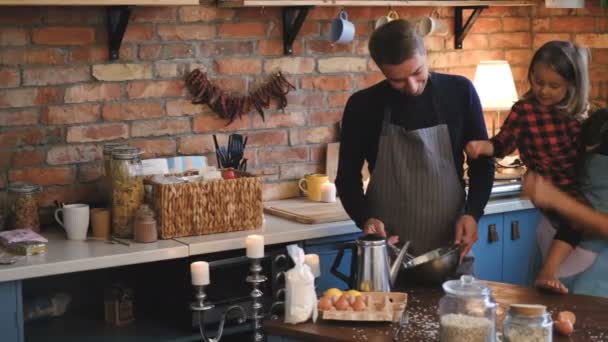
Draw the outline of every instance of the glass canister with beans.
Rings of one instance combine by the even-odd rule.
[[[14,182],[9,185],[8,190],[8,202],[9,208],[7,228],[20,229],[31,229],[36,232],[40,232],[40,223],[38,209],[38,198],[37,194],[41,191],[41,187],[35,184],[24,182]]]

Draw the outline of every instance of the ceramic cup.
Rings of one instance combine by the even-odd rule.
[[[442,36],[447,35],[449,31],[446,22],[434,17],[428,16],[419,18],[416,22],[416,28],[419,35],[423,37],[429,35],[437,35]]]
[[[390,10],[387,14],[387,15],[379,17],[376,21],[375,24],[375,29],[377,29],[381,26],[389,22],[400,18],[397,12],[393,10]]]
[[[350,43],[354,39],[355,31],[355,27],[353,23],[348,20],[348,15],[346,11],[342,10],[337,18],[333,19],[331,25],[331,38],[332,42],[337,43]]]
[[[93,237],[107,239],[109,239],[111,230],[110,225],[110,210],[105,208],[92,208],[90,211],[90,216],[92,232]]]
[[[298,185],[301,191],[306,195],[309,200],[314,201],[321,201],[322,197],[322,193],[321,189],[323,184],[329,181],[328,175],[323,174],[310,174],[305,176],[305,178],[300,179]]]
[[[85,204],[69,204],[55,210],[54,216],[57,221],[65,230],[67,234],[67,238],[70,240],[86,240],[89,223],[89,205]],[[63,220],[59,219],[58,213],[62,212]]]

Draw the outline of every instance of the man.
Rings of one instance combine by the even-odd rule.
[[[413,24],[404,20],[395,20],[382,26],[373,33],[369,43],[370,55],[387,79],[352,95],[347,103],[343,117],[339,162],[336,185],[345,209],[349,215],[365,233],[396,234],[403,241],[412,241],[412,254],[420,254],[451,243],[461,244],[461,259],[466,255],[478,237],[477,223],[489,198],[494,176],[493,159],[487,158],[469,161],[469,193],[465,195],[463,178],[464,148],[468,141],[487,138],[487,134],[479,99],[471,82],[464,77],[429,72],[426,53],[421,36],[417,35]],[[362,188],[361,168],[366,159],[372,177],[365,195]],[[468,264],[463,269],[472,268],[472,258],[467,258]]]

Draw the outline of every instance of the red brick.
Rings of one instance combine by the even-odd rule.
[[[479,34],[469,34],[466,38],[463,43],[463,50],[481,50],[489,48],[489,41],[492,39],[493,35]],[[454,49],[454,43],[450,41],[451,42],[446,42],[446,48],[450,49],[450,50]]]
[[[220,59],[215,59],[214,63],[216,72],[222,74],[233,75],[259,74],[262,69],[262,63],[260,59],[256,58],[222,58]]]
[[[326,145],[323,145],[319,146],[311,146],[310,149],[310,161],[314,162],[325,163],[326,161]]]
[[[309,40],[306,44],[306,50],[308,54],[336,54],[351,53],[354,51],[354,47],[355,43],[352,42],[347,44],[336,44],[326,40]]]
[[[60,24],[64,25],[69,24],[102,24],[106,18],[105,12],[96,7],[88,7],[83,6],[77,7],[46,7],[46,18],[45,22],[49,24]]]
[[[270,56],[278,56],[283,55],[284,46],[282,39],[267,39],[258,41],[256,53],[257,55]],[[292,47],[293,51],[293,55],[298,55],[302,54],[303,50],[303,44],[301,40],[294,40]]]
[[[292,147],[288,148],[276,148],[269,150],[258,150],[258,162],[261,164],[280,164],[307,161],[309,152],[307,147]]]
[[[44,163],[45,159],[45,155],[44,151],[40,150],[33,150],[29,149],[27,150],[23,150],[15,151],[12,156],[12,160],[11,165],[12,168],[19,168],[35,166],[39,166],[40,164]]]
[[[267,24],[263,22],[250,22],[246,23],[224,23],[219,25],[218,36],[225,38],[252,38],[265,37],[266,35]]]
[[[44,11],[46,8],[41,6],[39,7],[31,7],[15,6],[11,7],[3,6],[0,12],[0,25],[31,25],[42,24],[44,20]]]
[[[128,97],[132,99],[159,97],[176,97],[184,95],[185,87],[184,82],[180,80],[175,80],[173,81],[154,81],[132,82],[128,84],[127,89]]]
[[[8,88],[19,87],[21,80],[19,70],[15,68],[4,68],[0,67],[0,88]]]
[[[426,50],[429,51],[443,51],[445,48],[446,44],[453,44],[453,41],[450,39],[446,39],[445,37],[437,36],[429,36],[431,35],[424,37],[424,42]],[[367,45],[364,50],[366,54],[367,52]]]
[[[146,42],[154,38],[154,28],[152,25],[140,24],[129,24],[125,33],[123,40],[123,42]]]
[[[64,27],[58,26],[56,27],[34,28],[32,31],[32,41],[34,44],[47,45],[59,45],[63,46],[68,45],[80,45],[91,44],[95,42],[95,29],[91,27]]]
[[[489,40],[489,48],[525,48],[531,46],[531,37],[530,33],[526,32],[516,33],[497,33],[492,35]]]
[[[19,130],[13,130],[0,132],[0,148],[11,148],[29,145],[36,145],[40,144],[44,142],[45,134],[44,130],[38,129],[23,129]]]
[[[503,50],[470,51],[469,50],[461,52],[451,52],[447,54],[446,53],[448,66],[454,67],[457,66],[475,66],[482,60],[502,60],[505,58],[505,54]]]
[[[305,109],[314,108],[319,108],[325,105],[324,97],[324,93],[309,93],[297,92],[293,92],[287,95],[288,108],[292,109],[295,108],[307,108]]]
[[[179,10],[178,14],[181,21],[186,22],[204,21],[223,20],[230,20],[234,18],[236,10],[231,9],[219,8],[211,6],[181,6]]]
[[[121,97],[121,88],[119,84],[115,83],[90,83],[86,84],[82,84],[70,87],[66,89],[65,98],[65,102],[68,103],[93,102],[107,100],[113,100]]]
[[[168,22],[172,22],[176,21],[177,17],[177,11],[178,7],[159,7],[137,6],[132,13],[132,20],[139,23],[143,22],[162,23]]]
[[[518,32],[524,31],[529,32],[531,25],[530,18],[520,18],[510,17],[506,17],[502,19],[503,25],[503,32]]]
[[[190,131],[190,122],[188,119],[174,118],[175,119],[170,119],[147,121],[136,121],[132,123],[131,134],[134,137],[156,136],[169,135],[173,135],[188,132]]]
[[[249,41],[207,41],[200,44],[199,50],[201,56],[206,56],[204,57],[223,55],[229,56],[236,55],[252,55],[254,51],[254,46],[253,42]],[[266,41],[260,41],[258,44],[264,43]]]
[[[192,45],[183,43],[185,44],[177,44],[163,45],[161,49],[160,58],[166,60],[184,58],[193,58],[195,55],[194,49]]]
[[[336,93],[334,94],[329,94],[328,97],[328,107],[344,107],[346,104],[349,98],[352,94],[350,93]]]
[[[67,203],[79,203],[88,202],[99,203],[101,200],[98,185],[93,183],[88,184],[75,184],[67,186],[59,186],[45,187],[43,191],[40,194],[39,198],[40,206],[44,207],[47,206],[53,206],[55,200]]]
[[[334,142],[337,138],[336,129],[331,127],[325,126],[319,127],[305,128],[299,129],[294,129],[290,131],[290,144],[292,145],[315,144]]]
[[[16,28],[0,27],[0,46],[22,46],[28,44],[28,33],[26,29]]]
[[[534,51],[527,49],[523,50],[507,50],[505,53],[505,58],[511,66],[515,65],[526,66],[531,62]]]
[[[308,20],[327,20],[336,18],[339,14],[339,9],[335,7],[314,7],[313,9],[309,11],[309,13],[307,17]]]
[[[533,48],[536,49],[538,48],[547,42],[554,40],[564,40],[568,41],[571,40],[571,35],[566,33],[559,34],[555,33],[536,33],[533,38]]]
[[[352,78],[348,75],[341,75],[339,76],[328,76],[306,77],[302,78],[301,88],[304,89],[326,91],[335,91],[352,90]]]
[[[161,78],[174,78],[180,75],[181,70],[178,70],[179,66],[178,64],[172,63],[167,63],[157,62],[159,63],[155,63],[154,67],[156,72],[156,75]]]
[[[167,101],[166,106],[166,111],[169,116],[181,116],[198,114],[205,113],[210,113],[210,110],[208,106],[200,104],[192,104],[190,100],[180,99],[177,100]]]
[[[173,24],[169,25],[162,25],[157,28],[159,37],[163,40],[206,40],[215,37],[215,26],[211,25],[196,24],[186,25],[176,25]]]
[[[108,103],[104,105],[102,113],[103,119],[106,121],[112,121],[135,120],[154,118],[163,116],[163,111],[162,104],[158,102],[131,102],[129,103]]]
[[[316,173],[320,173],[324,172],[322,165],[318,164],[294,164],[290,165],[280,165],[280,179],[299,179],[303,177],[307,174]]]
[[[348,7],[347,10],[349,20],[354,21],[364,20],[367,22],[371,17],[374,21],[378,17],[383,16],[387,14],[387,8],[382,6],[376,7],[369,6],[367,7]],[[333,16],[337,16],[337,13]]]
[[[48,125],[61,125],[94,122],[99,120],[100,114],[100,105],[94,104],[96,105],[72,105],[50,106],[43,111],[42,121]]]
[[[301,126],[305,126],[306,122],[306,115],[302,112],[277,112],[269,114],[267,111],[264,121],[258,114],[254,114],[253,127],[257,129],[264,128],[285,128]]]
[[[248,136],[248,140],[247,147],[269,147],[288,144],[288,133],[284,130],[273,130],[269,131],[255,131],[247,133],[246,136]]]
[[[196,133],[221,132],[243,130],[250,128],[251,124],[251,120],[249,115],[243,115],[242,119],[237,119],[233,121],[229,126],[228,124],[228,120],[220,118],[220,117],[213,113],[211,114],[199,115],[194,117],[192,124],[192,131]]]
[[[384,74],[378,73],[367,73],[365,74],[360,74],[355,77],[355,82],[357,90],[358,89],[363,89],[369,87],[378,83],[384,80],[385,78]]]
[[[86,163],[101,160],[102,158],[102,147],[99,145],[64,145],[60,146],[54,146],[48,151],[46,160],[49,165],[58,165],[80,163]]]
[[[298,74],[304,74],[313,73],[315,66],[315,62],[314,58],[304,57],[283,57],[281,58],[268,58],[264,60],[264,72],[270,74],[279,71],[279,70],[289,75]]]
[[[236,94],[242,94],[246,93],[247,89],[247,80],[239,77],[240,78],[214,78],[212,82],[214,84],[222,89],[223,89],[229,93]]]
[[[456,68],[451,68],[449,69],[449,73],[457,75],[460,75],[465,77],[472,81],[474,78],[475,71],[476,67],[454,67]]]
[[[13,126],[35,125],[38,123],[39,113],[39,109],[24,109],[20,110],[14,111],[4,110],[0,110],[0,127]]]
[[[67,128],[67,142],[92,142],[128,138],[129,134],[128,133],[129,130],[127,125],[122,123],[109,123],[107,124],[100,124],[84,126],[72,126]]]
[[[109,54],[108,48],[104,46],[93,46],[91,47],[76,47],[71,49],[70,54],[70,61],[73,63],[89,63],[89,64],[101,62],[107,62]],[[136,52],[132,47],[127,44],[122,44],[119,53],[119,61],[129,61],[133,60]]]
[[[288,181],[284,182],[272,183],[266,182],[263,184],[262,197],[264,201],[277,200],[291,198],[295,197],[300,196],[300,191],[298,187],[297,182],[293,181]]]
[[[178,148],[178,153],[187,155],[202,154],[211,152],[215,151],[212,135],[193,135],[189,136],[179,137]]]
[[[46,185],[64,185],[71,184],[75,179],[75,171],[73,167],[47,167],[43,168],[37,167],[38,168],[16,169],[9,170],[9,181],[13,182],[18,181],[26,181],[45,186]]]
[[[532,7],[504,7],[498,6],[494,7],[490,6],[490,7],[484,10],[483,15],[490,17],[505,17],[522,16],[526,16],[530,15],[531,10],[529,9]],[[538,11],[545,6],[538,6],[534,8]],[[466,16],[467,18],[471,11],[466,11]]]
[[[551,26],[552,32],[590,32],[594,32],[595,26],[595,21],[587,17],[567,17],[563,18],[551,18]]]
[[[484,17],[479,17],[475,22],[470,31],[470,33],[482,33],[484,34],[502,32],[502,23],[500,18]]]
[[[104,172],[104,167],[103,163],[99,162],[94,162],[96,163],[92,163],[82,164],[78,165],[78,173],[77,177],[79,182],[91,182],[99,180],[103,176]]]
[[[11,89],[0,91],[0,108],[15,107],[25,107],[55,103],[59,101],[61,97],[61,93],[59,89],[53,88],[21,88],[17,89]]]
[[[580,45],[590,48],[594,48],[603,49],[608,48],[608,33],[603,34],[579,34],[575,36],[575,42]]]
[[[37,86],[65,84],[76,83],[91,80],[90,71],[89,67],[82,66],[80,67],[69,67],[61,68],[57,67],[45,68],[30,68],[23,70],[23,85],[33,85]]]
[[[604,65],[608,65],[608,49],[596,49],[592,50],[592,59],[593,63],[596,63]]]
[[[538,33],[539,32],[549,32],[551,29],[551,19],[549,18],[538,18],[538,17],[532,19],[532,32]]]
[[[316,126],[317,125],[332,125],[340,122],[342,118],[343,110],[326,110],[322,111],[317,111],[310,114],[310,125]]]
[[[0,174],[5,173],[4,171],[6,171],[9,167],[13,167],[12,160],[12,151],[0,151]]]
[[[156,60],[160,58],[161,51],[162,49],[162,45],[158,44],[149,44],[147,45],[141,45],[139,48],[138,57],[143,60]]]
[[[367,67],[367,62],[365,58],[357,57],[332,57],[326,58],[318,59],[317,63],[317,67],[320,73],[341,73],[360,72],[364,71]]]
[[[141,140],[131,141],[128,143],[132,146],[140,148],[143,152],[142,158],[155,158],[163,156],[171,156],[175,155],[177,145],[175,140],[171,139],[149,139],[147,140]]]

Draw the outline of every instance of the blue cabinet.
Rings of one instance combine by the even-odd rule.
[[[479,231],[479,239],[472,249],[476,258],[475,263],[475,272],[478,278],[486,280],[503,282],[521,285],[532,285],[537,270],[538,260],[536,237],[536,229],[541,216],[539,211],[535,209],[530,209],[498,214],[486,215],[481,218],[478,225]]]
[[[23,319],[22,306],[21,283],[20,281],[11,281],[9,282],[0,282],[0,332],[1,336],[0,339],[4,342],[23,342]]]

